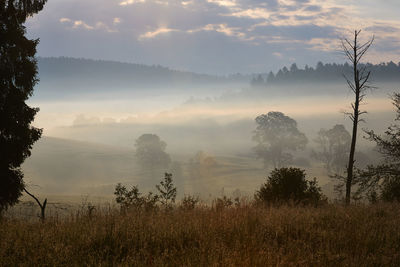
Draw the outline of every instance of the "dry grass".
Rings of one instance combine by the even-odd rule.
[[[265,208],[248,205],[237,208],[229,208],[218,211],[204,206],[191,211],[175,210],[169,212],[131,213],[124,215],[115,210],[98,212],[91,216],[73,216],[61,219],[48,219],[45,223],[29,222],[19,219],[3,219],[0,223],[0,265],[5,266],[86,266],[266,266],[400,266],[400,204],[382,205],[370,206],[352,206],[347,208],[337,205],[329,205],[317,208],[309,207],[292,207],[286,206]]]

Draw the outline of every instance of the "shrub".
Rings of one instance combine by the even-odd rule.
[[[157,189],[160,195],[159,194],[159,199],[162,204],[165,208],[170,208],[175,201],[177,193],[177,188],[174,186],[171,173],[165,173],[165,176],[163,181],[161,181],[159,185],[156,185],[156,189]]]
[[[141,194],[137,186],[132,186],[131,190],[128,191],[128,189],[120,183],[118,183],[115,189],[114,194],[116,197],[116,202],[120,205],[122,209],[126,209],[130,207],[133,207],[140,208],[142,204],[142,199]]]
[[[390,202],[396,201],[400,201],[400,181],[398,177],[396,177],[391,179],[387,179],[382,183],[381,198],[382,200]]]
[[[118,183],[115,189],[114,195],[116,196],[116,201],[121,207],[121,211],[125,211],[129,209],[142,210],[149,211],[157,209],[157,203],[159,196],[150,192],[145,196],[140,196],[142,195],[139,191],[138,186],[132,186],[131,190],[129,190],[124,186]]]
[[[307,182],[306,178],[305,171],[298,168],[282,168],[273,170],[268,178],[266,183],[262,185],[255,195],[256,200],[263,203],[271,203],[292,202],[296,204],[302,203],[307,204],[318,204],[320,201],[325,199],[325,196],[322,194],[321,189],[318,185],[316,179]]]
[[[181,203],[180,208],[184,210],[194,210],[199,201],[199,197],[195,197],[190,195],[185,195]]]
[[[220,211],[226,208],[228,208],[232,206],[233,205],[233,201],[229,198],[225,196],[223,196],[223,197],[215,199],[213,205],[217,211]]]

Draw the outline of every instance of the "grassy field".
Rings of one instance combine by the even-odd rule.
[[[222,209],[208,206],[198,207],[193,210],[184,210],[177,208],[171,211],[137,212],[121,214],[117,208],[102,209],[98,208],[91,216],[82,212],[62,218],[48,218],[44,223],[14,218],[3,218],[0,222],[0,266],[7,266],[131,266],[400,266],[400,204],[380,204],[369,206],[363,205],[346,207],[330,204],[316,208],[284,206],[276,207],[257,207],[249,203]]]

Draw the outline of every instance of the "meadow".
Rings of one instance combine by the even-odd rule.
[[[228,207],[217,205],[200,205],[192,210],[184,209],[178,205],[171,210],[139,211],[130,211],[123,213],[116,207],[98,207],[90,213],[83,208],[64,217],[50,216],[43,223],[36,219],[27,220],[16,217],[3,217],[0,222],[0,266],[161,266],[400,266],[400,204],[352,205],[348,207],[337,204],[326,204],[318,207],[285,205],[279,206],[260,206],[250,202],[243,201]]]

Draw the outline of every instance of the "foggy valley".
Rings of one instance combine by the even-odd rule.
[[[0,0],[0,266],[349,266],[400,266],[400,0],[312,0]]]
[[[112,66],[131,66],[122,63],[58,58],[39,60],[39,77],[43,68],[44,73],[34,95],[29,101],[31,105],[41,107],[34,125],[44,129],[44,138],[34,145],[32,156],[23,166],[28,183],[39,185],[34,191],[50,194],[85,195],[99,195],[112,196],[116,182],[139,186],[150,190],[165,172],[171,172],[176,176],[171,166],[157,171],[157,175],[151,177],[138,167],[135,156],[135,140],[144,133],[156,134],[167,144],[166,151],[174,163],[180,165],[178,191],[180,195],[195,194],[205,197],[218,196],[222,192],[229,195],[238,190],[244,195],[252,196],[254,190],[264,179],[273,166],[265,168],[252,149],[256,144],[252,139],[256,125],[254,119],[259,115],[274,111],[281,112],[297,121],[299,129],[307,135],[308,143],[304,150],[296,151],[293,165],[306,170],[310,177],[317,177],[326,194],[335,199],[332,182],[322,163],[310,158],[311,152],[317,146],[314,141],[320,128],[330,129],[337,124],[344,124],[349,132],[352,122],[343,113],[350,110],[352,96],[343,77],[338,77],[325,85],[316,79],[294,83],[280,83],[266,82],[262,85],[252,85],[250,80],[258,75],[215,76],[186,73],[173,79],[167,75],[176,76],[175,72],[165,68],[157,67],[167,73],[159,74],[149,67],[144,67],[150,77],[141,79],[141,84],[130,84],[129,76],[135,77],[137,70],[133,69],[131,74],[120,75],[123,79],[118,80]],[[394,73],[394,82],[374,82],[376,88],[368,92],[366,122],[362,124],[362,128],[383,132],[394,117],[391,100],[387,97],[396,90],[398,76]],[[216,166],[204,177],[196,177],[190,174],[190,161],[200,151],[215,158]],[[379,154],[373,152],[374,144],[362,138],[365,134],[360,130],[358,150],[368,156],[361,161],[362,166],[379,161]],[[85,64],[68,70],[65,61],[88,62],[88,78],[78,68],[84,68]],[[114,80],[101,81],[107,74]],[[50,70],[58,75],[49,75]],[[160,80],[153,84],[151,80]],[[46,68],[41,66],[46,61]]]

